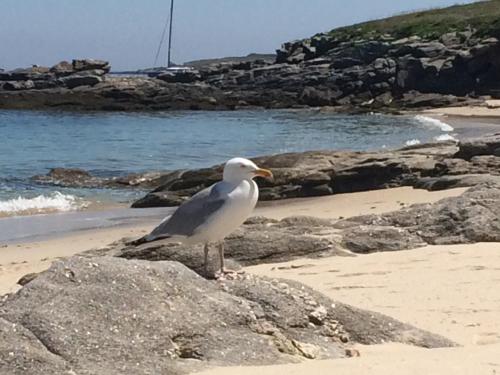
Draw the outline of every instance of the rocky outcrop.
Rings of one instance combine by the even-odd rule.
[[[289,198],[318,196],[404,186],[412,186],[429,190],[440,190],[449,188],[474,186],[481,183],[498,181],[500,177],[500,157],[496,156],[498,149],[497,134],[470,141],[461,142],[458,146],[453,142],[448,142],[413,146],[394,151],[372,152],[347,152],[325,151],[283,154],[261,157],[253,159],[257,164],[272,170],[275,177],[274,181],[258,180],[261,200],[273,200]],[[195,193],[221,179],[222,166],[218,165],[211,168],[188,171],[180,171],[164,185],[160,186],[141,199],[133,203],[132,207],[176,206]],[[470,155],[472,144],[478,155],[466,160],[461,158],[466,149]]]
[[[6,92],[4,97],[8,108],[9,91],[19,91],[32,90],[36,90],[34,96],[38,90],[59,90],[60,93],[64,93],[63,89],[73,89],[84,86],[91,87],[101,82],[105,79],[104,75],[110,71],[110,65],[106,61],[87,59],[82,60],[75,60],[71,63],[63,61],[50,68],[46,67],[35,66],[25,69],[17,69],[12,71],[0,72],[0,82],[5,81],[1,87]],[[1,99],[0,108],[4,104]],[[52,91],[48,91],[49,97]]]
[[[345,355],[346,348],[355,343],[370,344],[392,341],[427,347],[445,347],[455,345],[450,341],[380,314],[362,310],[333,301],[301,284],[247,275],[235,280],[214,282],[203,279],[179,263],[129,260],[107,257],[75,257],[62,261],[58,261],[15,294],[0,301],[0,372],[7,374],[75,374],[148,374],[155,373],[184,374],[215,365],[257,365],[293,362],[303,359],[337,358]]]
[[[495,182],[500,180],[500,158],[497,154],[498,148],[498,134],[469,141],[464,141],[457,144],[452,141],[407,147],[393,151],[370,152],[314,151],[298,153],[290,153],[258,157],[253,159],[257,164],[272,170],[275,177],[274,181],[256,179],[260,189],[260,200],[264,201],[291,198],[320,196],[404,186],[411,186],[428,190],[440,190],[449,188],[474,186],[486,182]],[[169,206],[177,206],[200,190],[222,179],[222,164],[213,167],[193,170],[157,171],[133,174],[119,177],[109,177],[95,176],[86,171],[76,169],[54,168],[47,175],[33,176],[32,180],[39,183],[68,187],[103,188],[134,188],[152,191],[131,205],[136,208]]]
[[[75,60],[71,63],[62,62],[49,69],[40,67],[1,72],[0,108],[28,108],[61,107],[71,109],[130,110],[197,109],[234,109],[247,107],[284,108],[307,106],[333,106],[339,111],[387,111],[467,104],[483,105],[485,97],[500,97],[500,44],[497,31],[465,27],[461,30],[453,25],[446,32],[418,33],[401,37],[401,30],[368,33],[354,27],[319,34],[307,39],[284,43],[277,52],[276,61],[257,59],[218,62],[199,66],[198,70],[165,71],[159,74],[156,70],[153,78],[129,77],[113,77],[104,74],[110,70],[107,62],[96,60]]]
[[[362,236],[369,237],[372,231],[382,228],[386,231],[392,229],[407,233],[406,237],[410,242],[412,238],[419,238],[421,242],[429,244],[453,244],[483,242],[500,242],[500,185],[495,183],[479,185],[470,189],[459,197],[447,198],[432,204],[419,204],[391,213],[380,215],[368,215],[345,220],[335,224],[336,228],[343,228],[350,235],[358,238]]]

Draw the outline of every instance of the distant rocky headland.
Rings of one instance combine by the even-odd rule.
[[[337,29],[302,40],[284,43],[273,60],[257,58],[240,61],[207,61],[191,71],[176,73],[166,72],[155,77],[131,77],[110,75],[108,62],[96,60],[74,60],[70,63],[62,62],[52,67],[36,67],[0,72],[0,108],[47,108],[92,110],[232,109],[258,107],[271,108],[291,108],[305,106],[330,106],[342,111],[396,111],[401,109],[434,107],[482,101],[486,98],[500,98],[500,26],[498,22],[500,11],[496,0],[437,10],[409,14]]]

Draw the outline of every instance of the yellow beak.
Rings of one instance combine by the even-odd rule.
[[[271,171],[267,169],[260,168],[256,170],[255,169],[254,173],[257,177],[258,176],[266,178],[273,179],[273,175]]]

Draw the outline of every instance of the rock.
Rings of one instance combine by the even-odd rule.
[[[168,191],[160,191],[158,192],[152,192],[132,203],[131,208],[139,208],[162,207],[171,207],[178,206],[188,199],[189,196],[179,194],[179,193]]]
[[[38,183],[48,184],[56,186],[71,187],[97,187],[103,185],[101,180],[93,176],[88,172],[81,169],[73,168],[51,168],[47,175],[32,176],[34,177],[30,178]]]
[[[232,263],[231,268],[273,262],[289,261],[303,256],[317,257],[335,254],[338,252],[332,236],[325,235],[332,230],[332,224],[327,220],[303,217],[290,217],[277,222],[268,220],[253,222],[249,222],[225,239],[225,257]],[[194,246],[157,242],[136,245],[119,243],[105,250],[105,254],[131,259],[179,261],[201,275],[211,278],[218,269],[219,261],[215,249],[210,252],[208,274],[206,274],[203,265],[203,245]]]
[[[302,92],[299,99],[300,103],[305,104],[311,106],[319,106],[330,105],[334,102],[335,98],[339,96],[339,93],[333,93],[329,90],[321,91],[312,87],[306,87]]]
[[[17,284],[23,286],[34,280],[37,276],[38,278],[39,273],[28,273],[20,278],[17,282]]]
[[[45,175],[38,175],[31,177],[31,180],[38,183],[64,187],[81,188],[133,188],[150,189],[166,183],[173,178],[177,177],[180,173],[176,172],[160,172],[160,171],[140,173],[134,173],[124,176],[107,178],[94,176],[87,171],[75,168],[53,168]]]
[[[15,324],[0,317],[0,372],[3,374],[21,375],[22,374],[32,375],[39,374],[67,374],[68,367],[66,361],[55,353],[51,352],[46,346],[33,332],[19,324]]]
[[[441,34],[440,40],[446,47],[450,47],[460,45],[462,41],[462,39],[458,33],[456,32],[449,32],[451,33],[446,33],[442,35]]]
[[[356,253],[368,253],[384,251],[396,251],[416,248],[427,245],[419,236],[401,228],[386,226],[379,226],[372,225],[370,226],[360,226],[355,228],[351,228],[343,232],[342,246]]]
[[[414,91],[409,92],[404,94],[400,102],[404,106],[410,108],[422,108],[426,107],[430,108],[437,107],[443,107],[455,105],[461,100],[455,96],[451,95],[445,95],[434,93],[422,93]]]
[[[71,74],[74,73],[74,69],[72,64],[66,61],[62,61],[57,64],[51,67],[49,71],[53,73],[58,77],[66,76]]]
[[[53,78],[53,75],[49,73],[49,69],[44,67],[33,67],[29,68],[23,68],[17,69],[10,71],[4,72],[0,72],[0,81],[28,81],[47,80]]]
[[[435,145],[423,145],[419,148],[401,150],[393,152],[363,153],[324,151],[297,153],[291,153],[253,158],[254,162],[273,171],[275,178],[273,183],[263,180],[257,180],[260,189],[260,200],[267,200],[328,195],[335,193],[361,191],[398,186],[412,185],[421,175],[432,175],[437,162],[446,156],[450,157],[458,150],[454,143]],[[133,207],[172,206],[176,205],[202,189],[221,179],[221,164],[212,167],[180,173],[167,184],[159,187],[139,201],[134,203]]]
[[[487,174],[465,174],[461,175],[448,175],[436,177],[423,177],[417,180],[414,186],[417,188],[432,191],[442,190],[454,188],[475,186],[480,184],[489,183],[500,184],[500,176]]]
[[[327,317],[328,313],[327,309],[323,306],[319,306],[309,314],[309,320],[314,324],[319,325],[323,325],[326,317]]]
[[[4,83],[2,89],[12,91],[27,90],[35,88],[35,84],[33,81],[29,80],[24,80],[26,81],[8,81]]]
[[[302,358],[333,358],[345,356],[345,348],[340,336],[348,336],[352,342],[367,344],[393,341],[428,347],[454,346],[450,341],[379,314],[361,310],[339,303],[332,304],[331,300],[301,284],[280,282],[250,275],[238,280],[216,283],[205,280],[178,263],[137,261],[105,257],[90,258],[77,256],[64,261],[58,261],[19,292],[6,298],[0,305],[0,372],[31,374],[43,373],[62,374],[68,373],[113,374],[131,372],[137,374],[158,373],[181,374],[198,371],[208,366],[223,365],[262,365],[298,361]],[[307,317],[311,308],[309,300],[328,307],[325,322],[338,326],[336,334],[309,325]],[[66,277],[68,269],[75,276],[71,280]],[[15,350],[14,357],[8,354]]]
[[[109,72],[110,70],[110,66],[108,62],[107,61],[91,59],[76,59],[72,61],[73,70],[78,71],[92,70],[95,69],[104,70],[105,72]]]
[[[491,136],[467,140],[460,142],[458,151],[453,157],[458,158],[469,160],[473,157],[480,155],[493,155],[499,157],[500,155],[500,134],[496,134]]]
[[[334,225],[339,228],[343,228],[348,233],[356,227],[363,225],[374,228],[385,227],[394,227],[399,228],[419,237],[428,244],[455,244],[481,242],[500,242],[500,185],[491,183],[474,186],[458,197],[446,198],[432,204],[419,204],[387,214],[362,216],[341,221]]]
[[[156,78],[166,82],[175,83],[190,83],[195,82],[201,80],[201,74],[196,70],[191,71],[169,72],[162,73],[156,77]]]
[[[347,358],[348,357],[359,357],[360,355],[360,354],[359,350],[352,348],[347,348],[345,352]]]
[[[102,80],[101,76],[85,75],[73,74],[71,75],[59,78],[59,82],[64,86],[71,89],[82,86],[93,86],[103,81]]]

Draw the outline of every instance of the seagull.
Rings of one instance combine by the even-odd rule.
[[[204,243],[204,269],[207,274],[209,243],[219,242],[220,276],[232,272],[224,267],[224,238],[235,230],[249,217],[257,202],[259,194],[258,187],[253,178],[258,176],[271,179],[273,178],[272,172],[266,169],[260,168],[253,162],[244,158],[237,157],[229,160],[224,167],[222,180],[202,190],[180,205],[172,215],[168,216],[149,234],[135,242],[139,244],[161,240],[165,240],[187,244]]]

